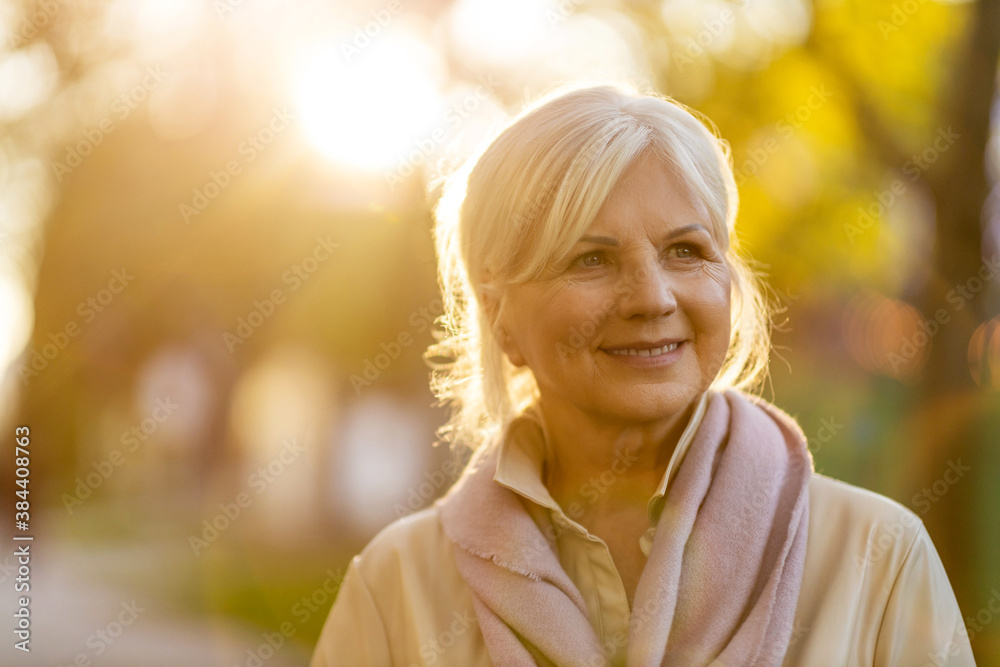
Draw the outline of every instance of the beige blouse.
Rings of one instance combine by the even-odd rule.
[[[920,519],[906,507],[879,495],[815,473],[810,482],[809,532],[803,578],[790,645],[783,661],[774,655],[774,664],[811,666],[844,665],[915,666],[974,665],[968,634],[944,568]],[[394,522],[375,537],[351,563],[316,647],[310,667],[376,665],[411,667],[437,665],[484,666],[492,664],[476,622],[471,593],[457,571],[451,546],[432,507]],[[626,594],[606,544],[577,523],[556,504],[541,481],[542,443],[515,445],[502,444],[494,480],[547,509],[560,530],[557,540],[561,565],[585,598],[593,627],[612,653],[613,664],[624,665],[626,650],[619,639],[628,634],[629,612]],[[704,414],[707,396],[703,396],[673,455],[656,494],[649,501],[650,529],[639,542],[647,555],[662,501]],[[614,484],[611,478],[594,482]]]

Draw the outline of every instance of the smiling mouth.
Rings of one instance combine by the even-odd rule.
[[[650,349],[625,348],[608,350],[610,354],[621,356],[630,356],[657,357],[675,350],[681,343],[675,342],[664,346]]]

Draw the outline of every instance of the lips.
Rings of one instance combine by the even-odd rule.
[[[663,339],[655,341],[635,341],[620,345],[602,347],[603,351],[612,354],[620,356],[631,356],[656,357],[671,352],[684,342],[683,339]]]
[[[681,344],[676,342],[666,345],[650,349],[648,348],[624,348],[608,350],[609,353],[621,356],[635,356],[656,357],[674,350]]]

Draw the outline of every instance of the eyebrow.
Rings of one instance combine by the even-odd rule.
[[[694,223],[677,228],[672,231],[666,236],[664,240],[670,240],[690,232],[700,230],[710,235],[708,229],[702,224],[698,223]],[[615,246],[619,246],[619,241],[613,237],[603,236],[582,236],[578,242],[588,242],[600,245]]]

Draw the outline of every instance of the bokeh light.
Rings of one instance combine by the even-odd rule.
[[[450,32],[459,49],[470,57],[481,62],[507,66],[515,63],[530,62],[539,55],[546,39],[551,37],[557,24],[564,21],[573,12],[571,3],[560,4],[550,0],[458,0],[450,9]]]
[[[16,277],[0,271],[0,322],[4,322],[0,329],[0,365],[6,366],[18,355],[30,338],[33,322],[33,309],[30,297],[24,285]]]
[[[392,28],[372,38],[359,54],[344,53],[343,42],[335,41],[314,45],[298,54],[291,74],[296,109],[309,140],[326,156],[341,164],[375,171],[395,166],[400,153],[427,132],[441,112],[441,100],[436,73],[438,66],[435,55],[417,38],[404,28]]]
[[[970,371],[976,384],[982,387],[995,390],[1000,389],[1000,317],[995,317],[979,325],[974,332],[969,344],[968,357]]]
[[[843,330],[848,349],[856,362],[867,371],[880,373],[908,383],[916,381],[928,357],[931,338],[922,327],[920,313],[912,306],[902,301],[890,298],[873,291],[865,291],[853,298],[844,311]]]
[[[55,55],[46,43],[32,45],[17,52],[7,54],[0,52],[0,122],[17,119],[44,101],[53,92],[59,75]]]

